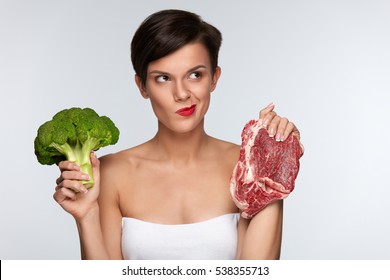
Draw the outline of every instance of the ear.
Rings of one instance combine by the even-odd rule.
[[[135,82],[142,96],[146,99],[150,98],[149,97],[149,95],[148,95],[145,87],[142,82],[142,80],[136,73],[135,75]]]
[[[218,66],[217,66],[214,73],[213,78],[213,80],[211,86],[211,92],[213,92],[215,90],[216,86],[221,74],[221,68]]]

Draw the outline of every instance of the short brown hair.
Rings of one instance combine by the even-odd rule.
[[[131,45],[131,58],[134,70],[141,79],[142,83],[145,87],[147,75],[147,70],[149,63],[159,59],[174,52],[188,43],[199,42],[203,44],[208,51],[213,72],[218,65],[218,55],[222,40],[221,32],[213,26],[205,22],[196,14],[186,11],[169,9],[171,10],[163,10],[155,13],[146,18],[139,27],[134,35]]]

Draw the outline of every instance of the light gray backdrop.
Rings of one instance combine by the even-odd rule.
[[[135,30],[146,16],[160,9],[176,8],[194,11],[221,30],[224,36],[220,59],[223,73],[207,116],[206,127],[209,134],[239,144],[242,126],[250,119],[256,118],[260,109],[272,101],[276,103],[276,112],[295,122],[301,131],[306,150],[294,193],[286,200],[282,259],[390,259],[389,187],[390,53],[390,2],[377,0],[357,1],[254,1],[119,1],[24,1],[0,0],[0,92],[1,96],[0,225],[0,259],[79,259],[79,244],[74,220],[51,199],[59,171],[55,166],[39,166],[33,153],[33,143],[37,127],[59,110],[70,106],[93,107],[98,113],[109,115],[122,131],[118,145],[99,151],[101,155],[139,144],[153,136],[156,128],[156,121],[148,102],[141,98],[133,82],[133,71],[130,63],[129,44]]]

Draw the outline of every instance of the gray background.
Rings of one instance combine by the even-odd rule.
[[[294,193],[285,201],[285,214],[282,259],[390,259],[389,189],[390,97],[390,1],[254,1],[41,1],[0,1],[0,88],[1,100],[0,223],[0,259],[79,259],[79,245],[75,221],[51,199],[59,171],[55,166],[40,166],[33,155],[33,142],[37,127],[59,110],[70,106],[92,107],[100,114],[109,115],[121,130],[121,138],[117,146],[101,149],[98,156],[136,145],[152,137],[156,129],[155,117],[148,102],[141,98],[133,82],[133,71],[130,63],[129,44],[134,31],[146,16],[160,9],[173,8],[191,10],[219,28],[225,36],[219,60],[223,73],[206,118],[206,128],[210,135],[240,144],[240,131],[247,120],[257,117],[259,110],[272,101],[276,103],[276,112],[297,123],[306,149]]]

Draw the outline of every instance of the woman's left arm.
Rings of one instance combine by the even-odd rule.
[[[238,259],[276,260],[280,258],[282,235],[283,213],[283,200],[279,200],[270,204],[257,214],[250,220],[240,218],[239,225],[239,234],[242,238],[241,243],[239,240],[239,250]]]
[[[283,200],[279,200],[270,204],[257,214],[250,220],[248,220],[241,218],[238,227],[238,237],[239,235],[237,257],[239,259],[280,259],[282,236],[283,214]],[[286,118],[278,116],[274,111],[275,105],[272,103],[265,108],[261,110],[259,116],[264,126],[268,131],[270,137],[275,137],[275,141],[284,141],[292,132],[300,139],[300,134],[295,125]]]

